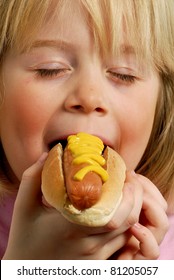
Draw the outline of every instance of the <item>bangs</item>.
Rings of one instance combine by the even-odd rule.
[[[128,48],[134,52],[139,63],[144,62],[157,68],[158,71],[166,72],[170,70],[174,72],[174,18],[172,15],[174,8],[174,1],[156,0],[126,0],[122,1],[118,0],[76,0],[79,4],[79,8],[83,10],[84,14],[97,48],[101,55],[106,55],[111,54],[114,56],[118,56]],[[38,32],[44,24],[47,24],[54,19],[54,17],[69,11],[70,15],[68,24],[71,24],[71,7],[73,7],[73,1],[69,0],[7,0],[2,3],[0,11],[1,23],[0,30],[1,34],[1,45],[0,43],[1,58],[3,52],[11,49],[18,52],[23,52],[30,48]]]

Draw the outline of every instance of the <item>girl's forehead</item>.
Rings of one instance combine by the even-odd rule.
[[[62,5],[58,5],[59,1],[55,1],[51,2],[46,12],[45,17],[36,34],[32,39],[35,41],[44,37],[51,40],[58,35],[60,40],[66,38],[71,37],[72,32],[80,35],[84,29],[88,31],[93,41],[96,45],[96,49],[97,49],[102,53],[115,53],[120,54],[131,53],[137,54],[137,46],[140,45],[136,43],[140,35],[135,38],[129,34],[134,27],[132,22],[130,30],[126,27],[126,15],[124,15],[122,9],[118,9],[116,18],[114,15],[114,8],[111,9],[111,1],[107,1],[107,5],[108,11],[99,3],[103,3],[106,1],[101,1],[95,2],[95,5],[91,5],[89,0],[82,0],[72,1],[62,0]],[[83,36],[81,39],[86,40]]]

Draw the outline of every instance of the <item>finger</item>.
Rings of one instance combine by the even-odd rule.
[[[84,259],[95,259],[102,260],[107,259],[122,247],[125,245],[130,237],[130,234],[127,232],[124,233],[113,237],[113,234],[109,233],[105,233],[100,235],[91,236],[86,238],[82,240],[81,248],[82,254]]]
[[[131,226],[136,223],[139,219],[139,216],[141,211],[143,200],[143,189],[140,183],[137,179],[131,172],[127,172],[126,182],[123,191],[123,199],[121,204],[120,205],[113,218],[107,226],[115,228],[119,228],[121,224],[125,223],[125,229],[129,228]]]
[[[26,211],[28,207],[30,210],[34,205],[38,199],[38,196],[40,196],[41,178],[41,172],[45,161],[48,154],[47,153],[43,153],[42,155],[35,164],[34,164],[24,172],[22,178],[18,193],[17,200],[16,198],[15,208],[24,209],[25,207]]]
[[[137,180],[141,183],[144,190],[144,196],[142,208],[143,211],[142,211],[140,219],[140,223],[147,227],[154,235],[159,245],[168,229],[168,218],[165,212],[167,209],[166,202],[161,194],[157,188],[150,180],[145,177],[141,175],[136,174],[136,176]]]
[[[142,175],[138,174],[136,174],[138,180],[140,181],[144,188],[144,191],[155,200],[158,201],[158,202],[165,211],[167,211],[167,208],[168,206],[166,201],[156,186],[147,178]]]
[[[135,172],[130,171],[132,172],[127,172],[127,174],[126,181],[130,184],[132,185],[134,196],[134,205],[132,210],[127,221],[128,226],[131,226],[135,224],[139,219],[140,213],[142,208],[144,192],[142,185],[137,179]]]
[[[125,246],[121,248],[117,257],[118,260],[133,260],[135,255],[135,253],[136,255],[139,249],[139,241],[135,238],[136,237],[132,235],[131,238],[130,238]]]
[[[130,231],[136,238],[139,242],[139,246],[140,250],[136,253],[134,259],[157,259],[159,255],[159,247],[157,243],[155,238],[152,233],[149,229],[143,226],[139,223],[137,223],[132,227],[131,227]]]
[[[148,198],[150,197],[146,197],[144,198],[143,207],[143,214],[140,221],[153,233],[158,243],[159,244],[160,244],[164,237],[169,227],[169,223],[168,218],[163,208],[157,203],[152,199]],[[143,219],[145,216],[145,225]]]
[[[102,247],[102,251],[103,259],[117,259],[117,254],[120,249],[126,245],[130,237],[130,233],[128,231],[126,232],[125,232],[112,239],[108,242]]]
[[[127,183],[125,183],[123,190],[123,196],[120,204],[116,210],[114,215],[107,225],[104,227],[106,231],[107,230],[114,230],[119,228],[124,222],[127,218],[131,212],[134,206],[134,202],[133,187],[131,184]]]

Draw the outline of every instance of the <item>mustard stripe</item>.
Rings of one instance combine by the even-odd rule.
[[[84,155],[86,154],[82,155],[81,155],[75,158],[73,161],[74,164],[80,164],[85,162],[90,163],[94,165],[97,163],[101,165],[102,167],[105,163],[105,159],[101,156],[99,156],[95,154],[90,154]]]
[[[96,166],[92,165],[91,166],[87,166],[83,168],[76,173],[74,177],[74,179],[79,181],[83,180],[84,176],[91,171],[93,171],[99,175],[100,175],[101,179],[102,177],[103,182],[106,182],[108,179],[108,175],[107,171],[100,167],[101,166]]]

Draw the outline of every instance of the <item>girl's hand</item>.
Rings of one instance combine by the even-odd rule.
[[[5,254],[3,259],[107,259],[116,251],[123,247],[129,241],[130,233],[126,230],[135,223],[139,217],[143,201],[142,190],[141,186],[138,188],[133,184],[126,183],[124,188],[122,201],[113,218],[104,228],[88,228],[76,225],[69,222],[63,217],[55,209],[46,207],[42,202],[42,196],[40,187],[41,183],[41,173],[47,154],[43,154],[41,158],[32,166],[24,172],[17,198],[15,204],[8,244]]]
[[[163,239],[168,229],[168,219],[166,214],[167,208],[167,204],[163,197],[155,185],[148,179],[142,175],[134,174],[134,178],[131,177],[132,183],[142,185],[144,192],[142,209],[139,221],[139,223],[135,223],[135,225],[130,228],[129,232],[133,235],[130,239],[127,244],[121,251],[117,259],[157,259],[159,255],[159,245]]]

